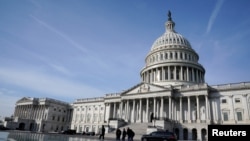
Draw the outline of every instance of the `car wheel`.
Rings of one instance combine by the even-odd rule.
[[[143,141],[147,141],[147,139],[145,138],[143,138]]]

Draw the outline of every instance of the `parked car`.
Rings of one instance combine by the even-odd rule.
[[[70,135],[76,134],[76,130],[69,129],[65,131],[64,130],[63,134],[72,134]]]
[[[149,134],[142,135],[141,140],[142,141],[177,141],[177,137],[175,133],[167,131],[155,131]]]

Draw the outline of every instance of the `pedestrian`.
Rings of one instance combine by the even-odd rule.
[[[128,127],[127,129],[128,141],[133,141],[134,136],[135,134],[133,130]]]
[[[131,141],[133,141],[133,139],[135,135],[134,131],[131,129]]]
[[[131,131],[129,127],[127,129],[127,133],[128,139],[127,137],[128,141],[131,141]]]
[[[103,139],[104,141],[105,131],[104,125],[102,125],[100,137],[99,135],[99,139]]]
[[[117,127],[116,134],[116,140],[119,141],[120,141],[121,134],[121,130],[118,128]]]
[[[125,140],[127,133],[125,129],[126,128],[123,128],[122,137],[122,141],[126,141]]]

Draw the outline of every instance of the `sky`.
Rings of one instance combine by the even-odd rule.
[[[172,15],[172,19],[175,23],[175,31],[184,36],[190,42],[192,47],[199,55],[199,62],[206,69],[205,80],[209,85],[219,85],[231,83],[250,82],[250,54],[250,16],[250,0],[210,0],[204,1],[194,0],[92,0],[0,0],[0,118],[14,114],[15,102],[23,97],[50,98],[72,103],[77,99],[85,98],[102,97],[110,93],[119,93],[141,83],[140,72],[145,64],[145,57],[149,52],[153,42],[165,32],[165,23],[168,19],[167,14],[170,9]]]

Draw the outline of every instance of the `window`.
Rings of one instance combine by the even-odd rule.
[[[235,103],[240,103],[240,101],[241,103],[240,98],[235,98]]]
[[[223,119],[224,121],[228,121],[229,120],[228,117],[228,112],[223,112]]]
[[[227,100],[226,99],[222,99],[222,103],[227,103]]]
[[[242,112],[236,112],[237,116],[237,120],[240,121],[244,120],[242,118]]]
[[[160,54],[160,60],[163,60],[163,54]]]
[[[165,59],[168,59],[168,55],[169,54],[165,53]]]

